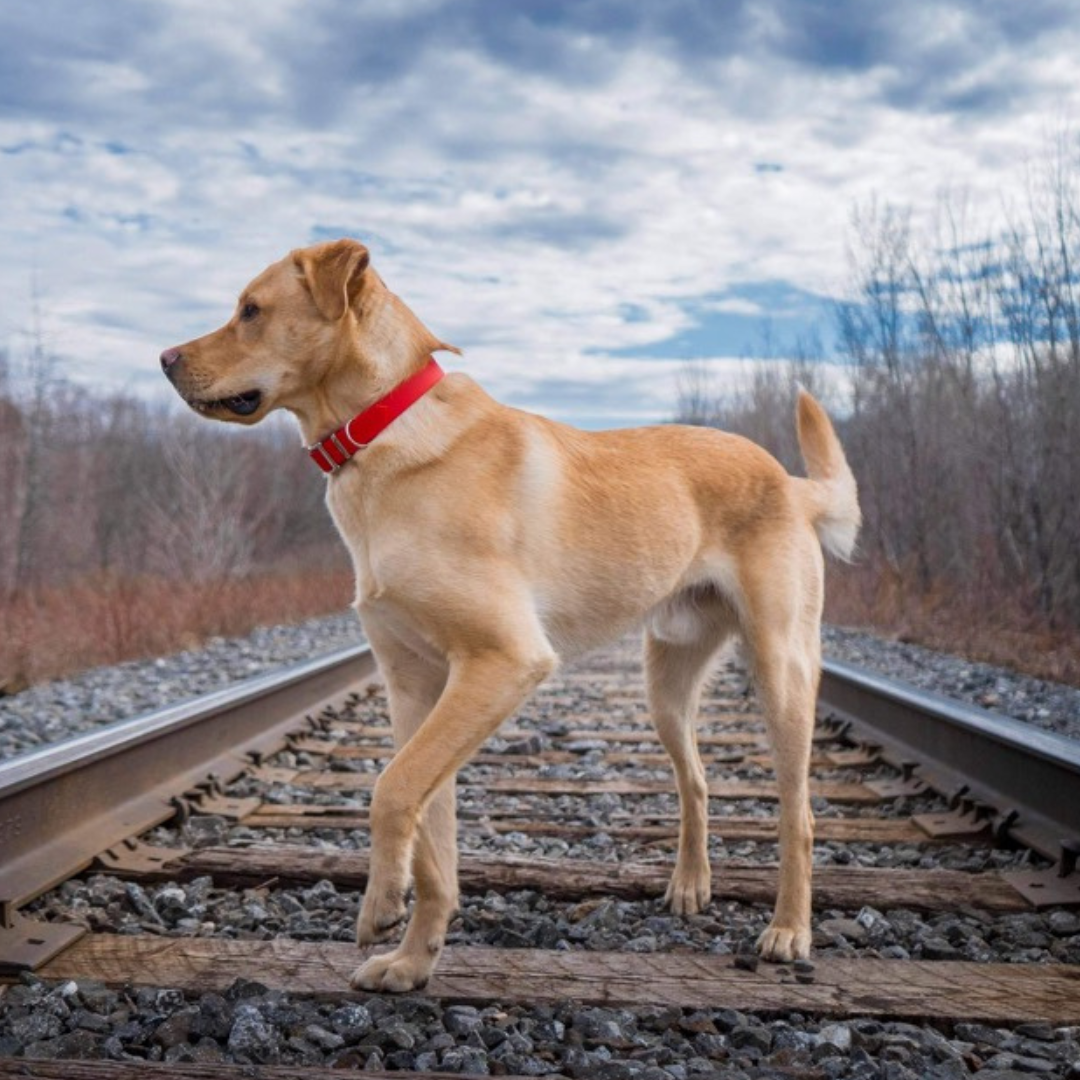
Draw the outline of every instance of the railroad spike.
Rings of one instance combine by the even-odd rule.
[[[192,814],[192,810],[191,803],[184,796],[173,796],[169,801],[169,805],[173,807],[175,812],[175,819],[178,825],[182,827],[189,821]]]
[[[964,798],[970,790],[969,784],[960,784],[948,797],[947,802],[949,807],[954,810],[959,808]]]
[[[1002,842],[1009,840],[1012,828],[1018,820],[1020,816],[1018,809],[1012,808],[1002,814],[993,827],[993,834],[995,841]]]
[[[1058,876],[1064,878],[1075,873],[1077,866],[1077,860],[1080,855],[1080,838],[1070,838],[1061,840],[1058,868]]]

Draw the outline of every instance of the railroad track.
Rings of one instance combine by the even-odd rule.
[[[436,975],[423,995],[380,1000],[348,990],[347,977],[359,960],[350,929],[367,873],[367,808],[374,777],[391,752],[385,704],[368,651],[353,650],[0,765],[0,982],[0,1076],[81,1078],[252,1076],[226,1059],[261,1061],[259,1075],[317,1078],[336,1066],[411,1068],[413,1077],[486,1070],[505,1075],[677,1077],[735,1068],[773,1070],[760,1075],[842,1076],[870,1061],[898,1077],[920,1074],[919,1030],[951,1077],[1018,1057],[1066,1075],[1080,1057],[1080,873],[1080,745],[838,665],[825,670],[813,763],[818,855],[814,885],[816,953],[810,965],[759,964],[746,948],[766,922],[775,889],[775,796],[760,717],[733,675],[720,676],[704,707],[699,741],[710,777],[715,902],[704,914],[681,920],[660,911],[677,837],[677,806],[669,770],[649,725],[635,652],[625,645],[563,671],[462,773],[459,785],[463,910]],[[282,996],[323,1018],[285,1039],[281,1025],[268,1052],[232,1036],[245,998],[280,1013]],[[31,1050],[61,1061],[5,1056],[4,1023],[35,1033],[33,1015],[64,994],[82,1017],[103,997],[112,1010],[71,1029],[70,1016],[45,1024]],[[415,1015],[420,1000],[438,1003],[432,1048],[415,1054],[394,1023]],[[202,1017],[208,1001],[224,1001],[235,1016],[218,1034],[176,1017]],[[1000,941],[1009,963],[985,961],[973,941]],[[369,1030],[341,1028],[356,1002],[366,1002]]]

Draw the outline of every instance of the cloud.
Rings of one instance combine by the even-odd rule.
[[[943,182],[960,184],[991,211],[1024,184],[1022,162],[1041,151],[1049,118],[1071,114],[1080,91],[1072,75],[1080,20],[1065,3],[958,0],[877,5],[848,0],[634,3],[612,0],[416,0],[392,6],[329,0],[121,0],[109,5],[73,5],[57,0],[10,0],[0,8],[0,169],[3,175],[0,339],[17,344],[28,321],[35,278],[48,333],[80,379],[153,387],[159,350],[220,324],[243,284],[266,263],[303,243],[347,234],[366,240],[381,273],[439,335],[467,349],[463,365],[507,398],[568,418],[615,419],[663,418],[671,403],[674,361],[700,355],[730,365],[741,351],[759,351],[763,325],[778,342],[805,336],[823,321],[845,278],[844,243],[852,204],[876,193],[928,218]],[[624,390],[575,393],[574,384],[606,385],[605,370],[628,382]]]

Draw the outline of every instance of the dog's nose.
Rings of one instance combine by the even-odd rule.
[[[177,362],[182,359],[182,354],[179,348],[170,348],[161,353],[160,357],[160,361],[163,372],[167,375],[171,377],[173,373],[171,370]]]

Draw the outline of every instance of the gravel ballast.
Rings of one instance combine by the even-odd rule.
[[[1045,730],[1080,739],[1080,690],[1063,684],[1044,681],[1009,670],[858,631],[825,625],[823,629],[823,650],[826,657],[869,669],[885,676],[1037,726]]]
[[[395,998],[360,995],[346,1002],[321,1002],[292,997],[254,982],[237,980],[223,993],[191,995],[151,987],[122,993],[91,982],[48,985],[28,975],[0,1001],[0,1054],[37,1058],[106,1058],[129,1061],[317,1065],[366,1070],[429,1070],[453,1074],[564,1077],[585,1080],[687,1080],[692,1077],[744,1080],[772,1077],[944,1080],[978,1076],[986,1080],[1078,1076],[1076,1030],[1029,1023],[1012,1030],[960,1023],[951,1030],[864,1018],[810,1022],[798,1012],[765,1019],[734,1009],[695,1010],[667,1007],[629,1009],[590,1007],[568,1002],[550,1006],[448,1004],[418,996]]]
[[[283,666],[300,662],[363,642],[362,630],[353,611],[296,624],[259,629],[245,638],[211,640],[204,647],[166,657],[94,669],[68,679],[38,685],[11,697],[0,697],[0,760],[54,743],[99,726],[127,719]],[[1021,720],[1060,734],[1080,739],[1080,690],[857,631],[828,626],[823,628],[825,655]]]
[[[198,649],[157,658],[92,669],[72,677],[34,686],[13,696],[0,696],[0,760],[63,740],[104,725],[124,720],[229,686],[235,682],[362,643],[364,639],[357,615],[350,611],[297,624],[262,628],[243,638],[213,638]]]
[[[115,990],[88,983],[43,984],[30,975],[0,998],[0,1056],[105,1058],[146,1061],[294,1065],[615,1080],[686,1080],[697,1077],[922,1080],[1015,1080],[1020,1076],[1080,1077],[1080,1029],[1029,1023],[996,1028],[974,1023],[907,1023],[855,1016],[833,1021],[791,1012],[761,1015],[735,1009],[599,1008],[568,1001],[553,1006],[493,1002],[468,1005],[416,995],[394,997],[345,992],[335,1001],[315,1001],[239,980],[223,993],[184,994],[167,988]],[[548,795],[495,793],[483,785],[494,775],[546,775],[573,781],[613,774],[604,754],[632,747],[580,739],[574,761],[540,766],[517,759],[550,751],[559,737],[592,723],[628,730],[646,721],[644,702],[619,690],[623,672],[629,688],[640,687],[634,644],[629,641],[584,665],[609,681],[561,672],[515,718],[523,734],[490,740],[484,751],[504,755],[505,765],[467,765],[459,791],[462,851],[672,865],[673,845],[616,838],[618,826],[646,815],[671,815],[678,809],[673,793]],[[79,922],[97,933],[214,937],[242,940],[352,941],[361,893],[326,880],[287,886],[273,879],[247,888],[227,889],[208,877],[152,884],[89,873],[57,888],[30,906],[35,917]],[[585,952],[732,954],[752,964],[751,944],[769,920],[769,906],[717,898],[698,916],[674,916],[657,900],[624,900],[601,895],[565,900],[521,889],[467,893],[447,936],[450,945]],[[816,909],[813,919],[814,956],[1039,964],[1080,964],[1080,915],[1068,911],[989,913],[969,904],[957,911],[930,911],[880,904],[870,895],[858,907]],[[815,864],[983,871],[1026,865],[1028,853],[992,845],[830,842],[815,845]],[[370,841],[365,828],[265,829],[198,814],[185,823],[160,827],[146,837],[156,845],[196,847],[285,844],[364,850]],[[229,786],[230,795],[258,795],[269,806],[307,802],[365,811],[371,791],[321,790],[248,777]],[[870,807],[814,801],[817,817],[896,816],[941,809],[942,801],[931,794]],[[491,830],[497,811],[530,820],[554,816],[588,826],[588,835],[566,838]],[[724,841],[722,825],[710,840],[714,864],[760,864],[776,860],[775,843]],[[705,704],[703,722],[714,730],[750,729],[754,716],[715,718],[731,710],[739,679],[722,675],[723,705]],[[385,702],[377,696],[353,699],[338,716],[364,724],[386,724]],[[712,815],[773,816],[775,802],[710,799]],[[754,779],[768,775],[760,764],[732,761],[710,766],[716,777]],[[364,757],[332,759],[335,772],[371,775],[383,764]],[[367,739],[365,728],[329,722],[328,746]],[[320,762],[309,750],[286,750],[272,764],[304,769]],[[881,770],[825,769],[818,773],[843,781],[865,780]],[[664,768],[623,765],[619,775],[648,779],[668,775]],[[738,699],[734,709],[752,713],[753,698]],[[813,957],[802,974],[813,978]]]

